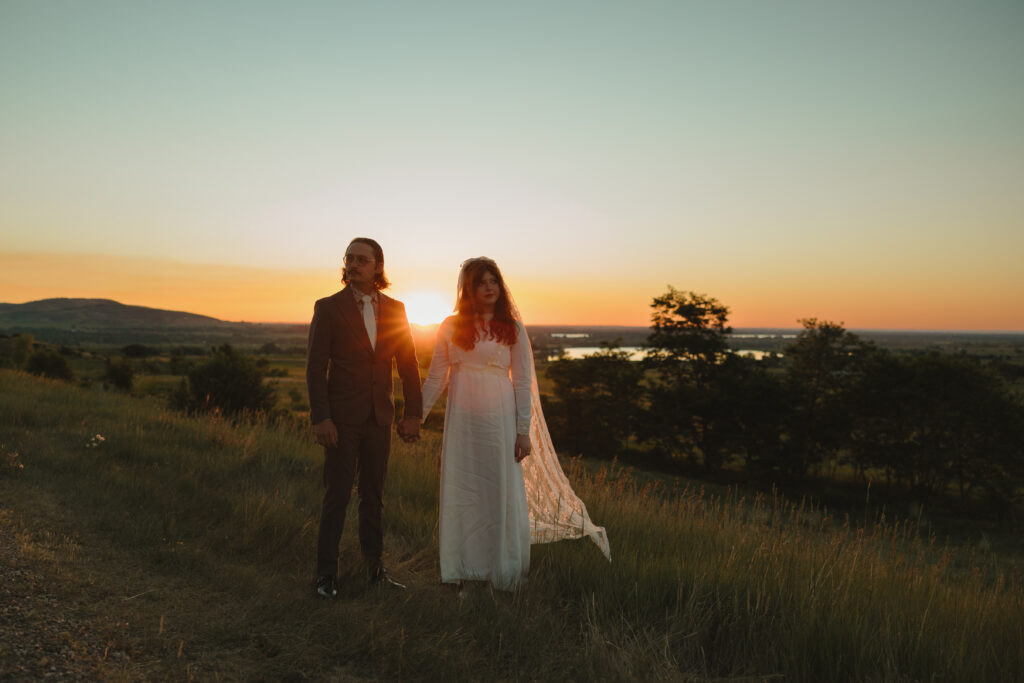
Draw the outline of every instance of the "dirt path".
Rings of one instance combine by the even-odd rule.
[[[103,678],[104,661],[118,662],[125,654],[115,650],[105,636],[74,616],[70,607],[58,597],[58,592],[36,568],[39,560],[27,558],[23,534],[18,532],[7,511],[0,510],[0,681],[79,680],[95,680]]]

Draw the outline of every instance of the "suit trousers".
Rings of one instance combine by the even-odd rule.
[[[338,447],[325,447],[323,478],[325,488],[318,536],[317,575],[335,575],[337,571],[339,547],[354,481],[358,476],[359,512],[359,537],[362,553],[369,567],[380,566],[383,543],[382,513],[384,487],[391,440],[391,425],[379,426],[372,415],[361,425],[338,425]]]

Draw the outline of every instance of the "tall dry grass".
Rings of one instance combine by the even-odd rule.
[[[65,580],[87,598],[79,607],[96,618],[123,619],[138,656],[133,667],[109,670],[141,677],[328,678],[646,680],[1003,681],[1020,679],[1024,666],[1024,587],[1019,576],[1001,573],[992,558],[935,546],[912,528],[831,518],[827,511],[768,497],[750,501],[646,484],[614,465],[589,474],[569,461],[570,476],[595,521],[607,527],[615,561],[608,563],[588,540],[534,547],[529,584],[508,596],[477,587],[461,600],[437,582],[437,433],[412,446],[397,442],[391,458],[386,497],[386,556],[393,574],[410,585],[406,592],[366,591],[356,567],[358,546],[351,523],[342,541],[343,599],[333,603],[314,602],[310,589],[320,493],[320,453],[304,431],[272,424],[185,418],[149,400],[84,390],[5,371],[0,372],[0,448],[24,467],[0,472],[0,492],[28,528],[37,517],[75,540],[63,561]]]

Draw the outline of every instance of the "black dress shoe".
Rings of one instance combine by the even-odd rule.
[[[392,579],[387,573],[383,566],[379,566],[369,568],[369,581],[371,585],[388,586],[398,589],[405,589],[406,586]]]
[[[335,577],[330,575],[322,575],[318,577],[315,587],[315,596],[325,599],[331,599],[337,597],[337,591]]]

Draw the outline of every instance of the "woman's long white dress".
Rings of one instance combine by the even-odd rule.
[[[478,334],[474,348],[468,351],[452,343],[453,316],[442,322],[424,388],[424,418],[429,412],[447,384],[448,392],[442,449],[439,528],[441,581],[447,583],[468,580],[490,581],[496,589],[510,590],[527,576],[530,558],[530,523],[522,467],[514,458],[515,435],[529,433],[531,413],[531,351],[525,330],[520,323],[517,343],[510,347]]]

